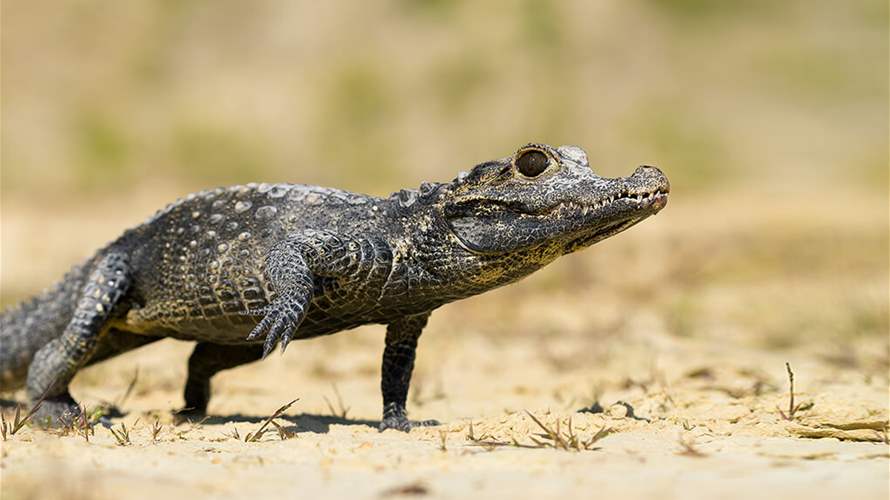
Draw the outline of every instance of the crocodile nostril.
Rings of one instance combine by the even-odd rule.
[[[635,170],[633,177],[637,178],[642,182],[653,187],[653,188],[666,193],[670,192],[670,183],[666,175],[658,168],[654,166],[642,165]]]

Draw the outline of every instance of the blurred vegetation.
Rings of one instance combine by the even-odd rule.
[[[782,182],[794,188],[803,180],[829,185],[839,182],[884,191],[887,183],[887,2],[876,0],[848,2],[714,2],[707,0],[637,0],[629,2],[536,1],[478,3],[456,0],[401,0],[365,5],[301,2],[112,2],[93,0],[6,2],[3,7],[3,191],[8,195],[42,192],[77,197],[70,188],[117,193],[145,179],[161,178],[184,191],[210,185],[268,179],[334,184],[379,194],[425,179],[445,180],[476,162],[507,154],[527,140],[582,144],[589,149],[595,165],[609,175],[620,175],[639,163],[657,163],[669,171],[675,184],[690,192],[721,190],[733,183]]]
[[[478,162],[507,155],[529,141],[584,145],[596,170],[608,176],[626,175],[638,164],[657,164],[669,174],[673,188],[672,205],[652,227],[568,259],[491,298],[532,305],[538,293],[572,292],[623,312],[648,302],[673,334],[732,334],[732,324],[768,344],[887,333],[888,181],[888,4],[886,0],[717,2],[708,0],[548,1],[389,0],[385,2],[185,1],[18,0],[2,4],[2,170],[4,298],[7,302],[38,288],[102,241],[184,193],[216,185],[270,180],[329,185],[381,195],[428,180],[448,180]],[[492,317],[507,332],[530,330],[528,324]],[[102,227],[81,227],[98,212],[104,216]],[[609,319],[590,318],[593,331],[608,327]],[[607,297],[591,291],[592,281],[604,287]],[[541,332],[567,326],[539,324]],[[38,220],[51,236],[32,229]]]

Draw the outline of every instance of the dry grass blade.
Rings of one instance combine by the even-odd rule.
[[[694,438],[687,438],[681,434],[678,439],[678,443],[679,443],[682,449],[678,454],[680,455],[694,457],[703,457],[708,456],[696,448]]]
[[[335,409],[333,405],[329,399],[325,395],[323,398],[327,405],[332,415],[346,420],[348,412],[351,408],[345,406],[336,384],[331,384],[336,398],[337,404],[338,409]]]
[[[533,446],[523,445],[517,442],[515,438],[510,442],[499,441],[489,434],[485,434],[478,436],[475,433],[474,425],[471,421],[468,428],[467,440],[471,442],[473,446],[479,446],[485,448],[488,452],[498,447],[509,446],[513,446],[526,448],[530,448]],[[443,440],[442,446],[444,446],[444,442]]]
[[[286,440],[296,436],[296,433],[292,431],[286,429],[275,421],[274,420],[270,422],[276,429],[281,440]]]
[[[119,408],[125,403],[132,393],[138,380],[139,376],[139,370],[138,366],[137,366],[125,392],[114,402],[114,407]]]
[[[176,432],[176,436],[180,439],[185,440],[187,435],[191,432],[201,429],[203,425],[210,417],[206,416],[196,422],[192,422],[191,420],[187,420],[188,425],[189,423],[189,428],[184,430],[180,430]]]
[[[538,433],[529,438],[539,447],[547,447],[571,451],[579,451],[592,450],[594,444],[609,434],[612,431],[605,425],[593,436],[587,440],[582,440],[574,431],[572,416],[567,419],[565,433],[561,427],[561,422],[558,418],[554,427],[549,427],[536,417],[530,412],[526,410],[526,413],[545,433]],[[536,439],[535,436],[542,439],[543,440]]]
[[[569,417],[567,426],[568,438],[568,445],[577,451],[581,451],[581,443],[577,435],[574,433],[572,425],[573,421],[572,417]]]
[[[78,414],[69,420],[60,419],[61,427],[66,432],[70,431],[84,438],[85,441],[89,442],[89,438],[95,434],[95,422],[87,413],[85,406],[81,405],[78,408]]]
[[[788,362],[785,363],[789,381],[789,404],[787,413],[777,406],[777,409],[784,420],[793,421],[797,412],[811,408],[813,404],[795,404],[794,393],[794,374]]]
[[[225,435],[232,438],[236,440],[237,441],[241,441],[241,437],[236,427],[233,426],[232,431],[231,433]]]
[[[163,425],[156,418],[150,429],[151,431],[151,438],[152,442],[157,442],[159,436],[163,429]]]
[[[539,440],[532,436],[528,437],[539,447],[543,448],[545,447],[549,447],[550,444]]]
[[[537,435],[552,442],[546,444],[552,447],[563,449],[570,449],[567,443],[560,432],[560,423],[557,419],[555,430],[547,426],[531,413],[527,410],[524,412],[545,432]]]
[[[14,420],[10,430],[9,434],[13,436],[26,425],[43,404],[45,398],[41,397],[32,407],[24,417],[21,417],[21,407],[17,406],[15,411]]]
[[[0,411],[0,437],[2,437],[2,441],[7,441],[8,424],[5,418],[5,412]]]
[[[13,425],[10,432],[10,435],[15,435],[23,426],[27,424],[36,413],[42,406],[47,398],[48,392],[53,386],[55,383],[55,379],[53,383],[48,385],[47,387],[25,416],[20,421],[20,406],[16,406],[16,411]],[[49,427],[49,417],[47,417],[46,427]]]
[[[593,436],[588,440],[582,443],[585,450],[591,450],[594,444],[608,435],[613,431],[613,430],[604,424],[602,428]]]
[[[447,452],[447,438],[448,432],[445,430],[439,430],[440,444],[439,449],[443,452]]]
[[[272,423],[273,420],[281,416],[285,412],[300,399],[297,398],[279,408],[271,415],[265,419],[259,429],[252,433],[246,434],[244,441],[247,442],[256,442],[260,440],[267,430],[268,426]]]
[[[119,446],[127,446],[131,444],[130,436],[129,435],[129,431],[124,423],[121,423],[121,429],[117,430],[112,427],[108,428],[109,431],[115,439]]]
[[[189,432],[196,430],[200,430],[203,426],[203,424],[211,417],[207,416],[205,416],[201,418],[201,419],[194,423],[190,421],[190,427]]]
[[[526,444],[520,443],[513,434],[510,441],[501,441],[488,434],[477,435],[471,421],[468,431],[467,440],[476,446],[482,446],[490,451],[494,448],[508,446],[520,448],[550,448],[571,451],[588,451],[594,449],[594,444],[610,433],[611,429],[604,425],[597,433],[587,440],[583,440],[575,431],[572,417],[567,418],[564,428],[561,420],[557,420],[554,426],[549,426],[529,412],[525,412],[543,432],[532,433],[528,437],[534,444]],[[444,449],[444,436],[443,441],[443,451]]]
[[[13,423],[11,429],[11,435],[15,435],[16,431],[20,428],[19,423],[21,415],[21,406],[16,405],[15,411],[13,419]]]

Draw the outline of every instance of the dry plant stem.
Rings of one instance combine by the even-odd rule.
[[[241,437],[236,427],[233,426],[232,431],[229,435],[228,433],[227,436],[232,438],[236,440],[237,441],[241,441]]]
[[[801,405],[795,405],[794,394],[794,374],[788,362],[785,363],[785,364],[789,380],[789,405],[787,414],[779,408],[777,407],[780,414],[784,420],[793,421],[795,417],[795,413],[801,408]]]
[[[124,423],[121,423],[121,429],[116,431],[113,427],[109,428],[109,431],[115,439],[119,446],[126,446],[131,444],[130,436],[129,435],[129,431]]]
[[[160,424],[158,419],[156,419],[152,425],[151,430],[152,437],[151,438],[153,442],[156,442],[164,426]]]
[[[266,432],[267,428],[272,422],[272,421],[280,416],[299,400],[299,398],[297,398],[279,408],[271,415],[265,419],[259,429],[253,433],[249,433],[245,438],[245,442],[258,442]]]
[[[789,419],[793,419],[794,415],[795,408],[794,399],[794,375],[792,370],[790,366],[790,363],[786,362],[786,369],[788,374],[789,380]]]
[[[33,416],[40,408],[46,399],[47,391],[44,392],[37,401],[33,404],[31,408],[25,416],[21,419],[21,407],[16,405],[14,420],[9,431],[9,435],[14,436],[20,429],[26,425]]]
[[[527,414],[543,432],[528,437],[533,441],[534,445],[522,444],[513,436],[510,442],[496,440],[488,434],[476,436],[472,422],[469,427],[467,439],[475,445],[484,447],[490,451],[496,447],[509,446],[521,448],[550,448],[571,451],[582,451],[594,449],[593,445],[612,431],[605,425],[588,440],[583,440],[575,433],[571,416],[566,421],[564,432],[560,419],[556,422],[555,427],[549,427],[531,413],[526,410]]]
[[[16,406],[14,420],[9,431],[9,435],[15,435],[23,426],[27,424],[34,415],[41,407],[47,398],[48,392],[55,383],[55,380],[50,386],[45,389],[37,400],[32,404],[31,408],[25,416],[26,417],[20,419],[20,406]]]
[[[186,421],[190,424],[190,428],[177,432],[176,434],[179,439],[186,439],[186,435],[192,431],[199,430],[209,417],[204,416],[200,421],[192,423],[191,420]]]
[[[539,427],[545,431],[545,434],[540,434],[538,435],[552,441],[551,446],[558,448],[568,449],[568,446],[562,438],[559,432],[559,419],[556,424],[557,425],[556,430],[552,430],[545,425],[530,412],[526,410],[525,412]],[[532,437],[531,439],[541,446],[546,446],[547,444],[539,441]]]
[[[351,408],[345,406],[336,384],[331,384],[334,392],[339,410],[335,410],[335,409],[330,400],[324,395],[323,398],[327,405],[332,415],[339,418],[346,419],[348,412]]]
[[[120,396],[114,404],[115,408],[121,408],[122,406],[130,396],[135,387],[139,377],[139,370],[137,366],[127,388],[124,393]]]
[[[506,446],[512,446],[528,448],[534,448],[534,446],[524,445],[520,444],[514,439],[512,443],[505,442],[496,440],[491,436],[487,434],[484,434],[480,436],[476,436],[473,424],[471,421],[468,429],[467,440],[469,441],[475,446],[480,446],[484,448],[488,451],[490,451],[497,447]]]
[[[12,437],[23,427],[24,427],[39,409],[43,402],[43,397],[38,402],[34,404],[27,414],[22,419],[21,414],[21,407],[17,405],[13,421],[9,433]]]
[[[447,452],[447,438],[448,432],[444,430],[440,430],[439,433],[440,441],[440,445],[439,449],[443,452]]]
[[[567,430],[564,435],[560,429],[560,420],[557,420],[555,429],[547,426],[532,414],[526,410],[526,414],[545,432],[537,436],[550,441],[550,442],[539,441],[533,437],[530,438],[540,447],[550,447],[558,449],[577,451],[587,450],[591,450],[594,444],[609,434],[611,430],[605,425],[593,436],[588,441],[583,441],[574,433],[573,426],[573,421],[570,416],[566,424]]]
[[[686,438],[681,433],[678,438],[678,442],[683,450],[677,454],[681,455],[693,457],[703,457],[708,456],[699,450],[695,447],[695,443],[693,438]]]
[[[88,442],[90,437],[95,434],[94,423],[87,413],[85,406],[80,405],[78,415],[69,422],[59,422],[62,424],[62,428],[68,430],[73,430],[75,434],[80,435]]]
[[[295,432],[289,431],[275,421],[274,420],[270,422],[276,429],[278,433],[279,437],[282,441],[289,439],[295,436],[296,434]]]

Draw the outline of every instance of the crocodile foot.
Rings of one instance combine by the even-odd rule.
[[[433,419],[427,420],[413,421],[408,419],[405,410],[393,411],[384,416],[378,427],[379,431],[384,431],[388,429],[393,429],[408,433],[413,427],[424,427],[442,425],[439,421]]]
[[[60,396],[45,399],[32,403],[32,405],[38,405],[32,414],[30,421],[34,424],[44,428],[54,428],[70,426],[81,413],[81,409],[69,394],[65,394]]]

